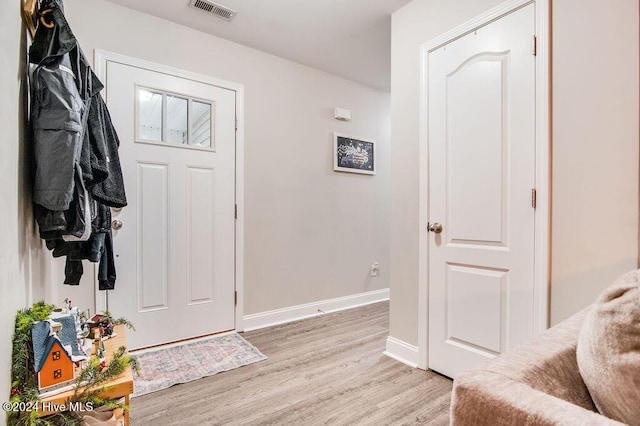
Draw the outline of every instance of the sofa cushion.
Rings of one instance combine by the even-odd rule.
[[[639,271],[632,271],[622,276],[600,295],[587,316],[578,340],[577,351],[577,359],[580,372],[598,411],[608,417],[632,425],[640,425],[640,304]]]
[[[477,369],[462,374],[455,378],[450,410],[451,426],[566,426],[625,426],[620,423],[587,409],[533,388],[523,382],[513,380],[498,373]]]
[[[576,358],[576,348],[579,335],[590,308],[586,308],[539,335],[531,341],[521,346],[514,348],[484,364],[482,370],[489,372],[493,372],[511,380],[524,383],[532,388],[542,392],[592,411],[597,411],[579,371]]]

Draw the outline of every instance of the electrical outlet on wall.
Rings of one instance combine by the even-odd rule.
[[[375,277],[379,276],[379,266],[380,268],[379,262],[373,262],[370,267],[370,275],[371,277]]]

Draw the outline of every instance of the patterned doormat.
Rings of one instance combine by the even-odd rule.
[[[141,351],[130,355],[138,360],[140,368],[140,376],[134,375],[134,397],[143,395],[165,389],[177,384],[184,383],[261,361],[268,358],[236,332],[224,335],[211,337],[174,346]]]

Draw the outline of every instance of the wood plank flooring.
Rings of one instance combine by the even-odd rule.
[[[269,358],[264,361],[130,400],[132,425],[344,425],[448,425],[452,381],[433,373],[411,368],[383,355],[388,329],[388,301],[296,322],[241,334]]]

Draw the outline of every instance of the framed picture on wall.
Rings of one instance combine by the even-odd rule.
[[[374,175],[376,174],[375,159],[375,141],[370,139],[352,137],[348,135],[338,133],[334,133],[334,171],[347,172]]]

